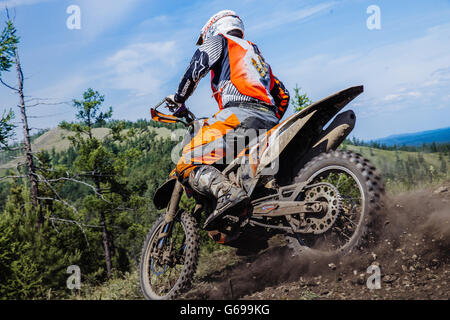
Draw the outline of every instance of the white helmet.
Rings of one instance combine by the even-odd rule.
[[[234,11],[230,10],[224,10],[219,12],[212,16],[204,26],[201,31],[199,38],[198,37],[197,45],[203,44],[207,39],[220,33],[225,34],[232,30],[238,30],[242,32],[242,37],[244,34],[244,26],[242,21],[239,17]]]

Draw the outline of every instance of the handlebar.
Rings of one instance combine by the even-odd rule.
[[[170,123],[180,122],[186,126],[190,126],[196,119],[195,115],[187,108],[184,104],[175,111],[175,107],[169,104],[165,98],[159,103],[151,109],[152,119],[159,122]],[[172,113],[172,115],[167,115],[162,113],[156,110],[162,106],[168,108]]]

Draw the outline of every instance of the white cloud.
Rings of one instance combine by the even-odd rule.
[[[386,96],[383,100],[389,102],[396,101],[400,101],[406,98],[410,97],[414,97],[416,98],[422,96],[422,93],[417,91],[409,91],[411,92],[402,93],[390,94]]]
[[[260,23],[252,25],[249,29],[251,31],[257,31],[267,29],[272,29],[289,23],[298,22],[317,15],[329,9],[334,6],[337,2],[325,2],[317,5],[293,11],[292,10],[280,12],[281,11],[273,12],[271,16],[268,16],[260,20],[265,21]]]
[[[76,3],[81,7],[82,23],[82,30],[87,38],[87,40],[92,40],[97,36],[109,29],[120,25],[124,19],[132,17],[131,12],[136,9],[138,5],[142,0],[112,1],[108,0],[80,0]]]
[[[437,101],[441,97],[436,93],[450,82],[450,43],[447,38],[450,33],[450,24],[445,24],[428,29],[425,35],[411,40],[394,43],[359,52],[358,54],[318,54],[307,59],[299,60],[294,58],[279,71],[287,82],[295,83],[300,81],[299,85],[312,95],[321,97],[324,92],[329,92],[330,88],[337,90],[353,85],[364,84],[365,88],[364,99],[373,106],[380,107],[379,102],[396,101],[403,99],[410,99],[429,98],[429,94],[436,94]]]
[[[109,71],[108,77],[110,86],[117,89],[129,90],[137,96],[141,96],[145,95],[158,93],[163,85],[170,79],[174,72],[178,59],[177,52],[174,41],[168,41],[166,42],[152,42],[134,43],[120,50],[105,60],[105,66]]]
[[[5,1],[0,1],[0,9],[8,8],[12,8],[25,5],[31,5],[40,3],[44,2],[53,1],[51,0],[7,0]]]
[[[449,125],[450,105],[447,97],[450,85],[450,42],[448,38],[450,31],[450,22],[427,29],[423,34],[411,39],[378,46],[374,45],[370,50],[366,49],[349,52],[320,53],[307,59],[295,57],[295,53],[290,57],[285,57],[286,62],[277,66],[277,73],[289,89],[297,83],[316,102],[332,93],[354,85],[364,85],[365,92],[355,100],[360,106],[353,103],[349,106],[357,112],[358,121],[354,132],[359,138],[370,139],[392,134],[415,130],[420,131]]]

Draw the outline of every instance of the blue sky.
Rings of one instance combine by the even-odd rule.
[[[132,120],[149,117],[149,107],[174,92],[182,75],[196,48],[194,44],[200,29],[212,14],[223,9],[234,9],[244,21],[246,28],[246,38],[257,44],[276,75],[282,80],[290,91],[297,84],[315,101],[347,87],[362,84],[366,91],[350,105],[357,115],[357,123],[353,135],[367,140],[394,134],[419,131],[450,126],[450,0],[421,1],[415,0],[382,1],[378,0],[306,1],[291,0],[169,1],[135,0],[123,1],[89,0],[0,0],[0,10],[7,4],[15,18],[21,40],[20,53],[26,78],[25,89],[29,97],[51,99],[47,102],[68,101],[80,97],[85,89],[92,87],[106,96],[105,105],[114,107],[114,118]],[[61,120],[73,120],[75,112],[68,104],[30,108],[32,128],[55,127]],[[199,116],[208,116],[218,111],[211,95],[208,75],[188,101],[188,106]],[[67,9],[71,5],[78,5],[81,10],[81,30],[70,30],[66,27]],[[365,24],[370,15],[366,11],[370,5],[378,5],[381,15],[381,30],[369,30]],[[17,104],[17,97],[5,88],[0,88],[0,108],[5,109]],[[14,84],[12,74],[4,78]],[[3,9],[0,17],[2,24],[5,17]],[[21,138],[20,129],[16,137]]]

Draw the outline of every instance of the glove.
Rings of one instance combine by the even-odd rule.
[[[180,103],[175,101],[174,95],[173,94],[166,97],[165,100],[166,101],[170,111],[171,111],[173,115],[179,118],[180,118],[184,117],[188,115],[188,111],[184,103]]]
[[[173,94],[168,96],[165,99],[166,102],[168,107],[171,112],[176,112],[176,110],[177,110],[184,106],[184,103],[180,103],[175,101],[175,95]]]

